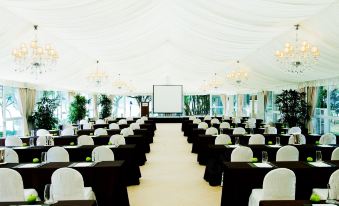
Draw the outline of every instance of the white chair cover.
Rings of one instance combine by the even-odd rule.
[[[201,123],[201,119],[198,118],[193,120],[193,124],[200,124]]]
[[[96,120],[95,124],[105,124],[106,123],[105,120],[99,119],[97,120]]]
[[[249,118],[247,121],[247,127],[250,128],[255,128],[256,126],[256,118]]]
[[[232,151],[231,156],[231,162],[250,162],[253,157],[253,153],[251,149],[251,148],[243,146],[239,146]]]
[[[128,124],[126,119],[120,119],[118,122],[119,125],[127,125]]]
[[[215,118],[214,117],[211,121],[211,124],[220,124],[220,123],[219,119]]]
[[[337,147],[337,148],[333,150],[331,157],[331,160],[339,160],[339,147]]]
[[[271,171],[266,174],[263,183],[263,189],[253,189],[251,194],[249,198],[249,206],[259,206],[259,202],[262,200],[295,200],[296,181],[296,177],[293,171],[285,168],[279,168]]]
[[[234,128],[233,133],[234,134],[236,134],[241,135],[246,134],[246,130],[245,129],[241,127],[236,127],[238,128]]]
[[[212,119],[210,115],[206,115],[204,118],[204,121],[209,120],[211,120]]]
[[[224,120],[230,120],[230,117],[226,115],[223,115],[222,118]]]
[[[92,190],[93,189],[89,187],[85,188],[84,186],[84,182],[82,176],[79,172],[74,169],[70,168],[60,168],[55,171],[52,175],[51,180],[51,197],[52,195],[54,201],[71,200],[95,200],[95,196]]]
[[[131,129],[134,130],[140,129],[140,125],[137,123],[131,123],[130,126]]]
[[[123,135],[112,135],[110,139],[110,141],[112,144],[117,146],[122,145],[126,145],[125,139]]]
[[[82,121],[81,119],[79,123],[80,125],[87,124],[88,124],[88,121],[84,119]]]
[[[214,127],[211,127],[209,128],[205,131],[206,136],[207,135],[217,135],[218,134],[218,130]]]
[[[306,144],[306,139],[304,135],[302,133],[300,136],[300,144]],[[294,144],[294,138],[292,134],[289,139],[288,144]]]
[[[94,141],[93,138],[87,135],[82,135],[77,138],[77,143],[79,146],[84,145],[94,145]]]
[[[107,130],[103,128],[97,128],[96,130],[95,128],[94,135],[95,136],[108,135]]]
[[[330,133],[327,133],[323,135],[320,138],[319,143],[322,144],[326,144],[324,145],[331,144],[336,144],[336,136],[334,134]]]
[[[82,128],[85,129],[92,129],[92,125],[90,123],[86,123],[84,124],[83,124]]]
[[[48,130],[44,129],[39,129],[38,131],[37,129],[36,136],[49,136],[50,134]]]
[[[19,159],[18,155],[13,149],[9,148],[5,148],[5,154],[4,161],[7,163],[19,163]]]
[[[220,125],[220,129],[229,128],[231,128],[231,125],[227,122],[222,122]]]
[[[144,116],[143,116],[140,118],[144,121],[147,121],[148,119],[148,117]]]
[[[67,150],[62,147],[55,146],[55,147],[50,148],[47,152],[47,162],[69,162],[69,155],[67,151]]]
[[[144,120],[143,119],[139,119],[135,121],[137,122],[135,123],[138,123],[140,126],[140,124],[144,124]]]
[[[232,122],[237,124],[240,123],[241,123],[241,118],[239,117],[234,117],[233,119],[232,117]]]
[[[114,156],[113,151],[105,146],[97,146],[99,147],[95,147],[92,152],[92,160],[96,161],[94,162],[107,161],[114,161]]]
[[[110,125],[109,123],[109,129],[120,129],[119,125],[115,123],[111,123]]]
[[[206,122],[202,122],[198,124],[198,128],[203,129],[207,130],[206,129],[208,128],[208,124]]]
[[[134,135],[134,133],[132,129],[130,128],[125,128],[121,130],[120,134],[124,136],[125,137],[129,136],[130,135]]]
[[[68,127],[70,128],[66,128],[61,131],[61,136],[70,136],[74,135],[74,130],[72,126],[72,128]]]
[[[295,146],[287,145],[282,147],[277,151],[276,156],[276,161],[299,161],[299,153],[298,149]]]
[[[47,145],[48,137],[44,136],[39,136],[36,141],[36,145],[39,146],[45,146]],[[54,141],[52,137],[50,144],[52,146],[54,145]]]
[[[0,186],[1,184],[0,191],[0,202],[6,202],[25,201],[24,190],[22,178],[20,174],[16,171],[12,169],[6,168],[0,168]]]
[[[127,117],[126,120],[129,121],[133,121],[135,119],[132,117]]]
[[[267,134],[277,134],[277,128],[276,127],[272,127],[270,126],[266,128],[267,132]]]
[[[195,120],[197,118],[194,116],[189,116],[189,120]]]
[[[229,143],[230,141],[231,143],[231,139],[229,135],[225,134],[221,134],[217,136],[215,140],[215,145],[225,145]]]
[[[288,130],[288,134],[301,134],[301,130],[300,127],[293,127]]]
[[[332,173],[329,179],[330,190],[330,194],[328,194],[328,189],[321,189],[317,188],[313,189],[312,193],[319,195],[321,200],[326,200],[329,195],[330,199],[339,199],[339,169],[336,170],[336,171]]]
[[[8,147],[15,146],[22,146],[23,144],[22,140],[18,137],[17,136],[14,136],[10,137],[6,137],[5,142],[5,146],[10,146]]]
[[[261,134],[253,134],[255,135],[251,135],[251,138],[250,136],[248,144],[251,145],[264,145],[265,143],[265,137]]]

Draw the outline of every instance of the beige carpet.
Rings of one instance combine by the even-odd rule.
[[[196,160],[197,156],[191,153],[191,144],[187,143],[186,139],[181,131],[181,124],[157,124],[157,130],[154,138],[154,142],[151,146],[151,152],[147,156],[147,161],[145,165],[141,167],[141,172],[142,176],[140,185],[128,187],[128,193],[131,206],[215,206],[220,205],[221,197],[221,187],[210,187],[207,182],[203,180],[203,176],[205,167],[198,164]]]

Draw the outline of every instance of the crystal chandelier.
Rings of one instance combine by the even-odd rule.
[[[240,61],[237,61],[237,69],[228,73],[226,76],[226,78],[234,84],[234,85],[239,86],[243,85],[248,79],[248,73],[240,68]]]
[[[96,70],[88,75],[88,78],[87,76],[88,81],[93,82],[95,86],[100,87],[102,86],[104,82],[108,79],[108,76],[106,72],[102,70],[99,69],[99,60],[97,60],[97,66]]]
[[[117,80],[113,82],[113,87],[115,87],[119,89],[119,90],[122,89],[129,89],[129,87],[127,83],[125,81],[121,80],[121,77],[119,73],[118,76]]]
[[[210,80],[207,84],[207,90],[210,89],[217,89],[223,85],[222,79],[221,81],[219,78],[218,78],[216,73],[214,73],[214,75],[212,79],[213,80]]]
[[[51,69],[55,65],[57,60],[58,60],[59,56],[56,50],[50,44],[42,45],[38,40],[37,31],[38,33],[38,25],[34,25],[35,37],[29,44],[23,43],[17,48],[13,49],[12,53],[13,59],[14,57],[15,66],[14,70],[20,72],[28,71],[33,74],[37,75],[46,72]]]
[[[306,41],[301,42],[303,43],[299,43],[298,35],[298,31],[300,26],[298,23],[296,26],[295,24],[296,33],[296,37],[295,44],[287,43],[285,44],[285,48],[281,51],[276,51],[275,55],[277,59],[278,62],[282,64],[282,65],[286,70],[287,71],[294,74],[301,74],[303,73],[317,63],[320,55],[320,53],[317,47],[313,46],[308,42]]]

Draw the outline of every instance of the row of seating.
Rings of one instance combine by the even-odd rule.
[[[126,131],[128,132],[123,132],[123,135],[112,135],[110,138],[109,142],[111,142],[111,144],[117,146],[126,144],[125,139],[124,137],[130,135],[130,131]],[[19,147],[23,145],[23,143],[21,139],[19,137],[13,136],[14,137],[6,138],[5,141],[5,146],[8,147]],[[82,135],[77,138],[77,145],[81,146],[84,145],[94,145],[94,141],[93,138],[87,135]],[[37,138],[36,142],[36,146],[47,146],[45,145],[53,146],[54,144],[53,140],[52,138],[49,142],[48,137],[49,136],[41,136]],[[105,134],[107,135],[107,131]],[[129,132],[128,134],[126,133]]]
[[[91,187],[85,187],[82,175],[77,171],[71,168],[60,168],[53,173],[51,178],[50,193],[51,202],[55,202],[65,200],[96,200],[95,195]],[[40,199],[36,190],[34,189],[24,189],[23,182],[21,175],[16,171],[12,169],[6,168],[0,168],[0,176],[5,178],[0,178],[0,185],[4,185],[0,189],[0,202],[23,202],[27,200],[29,196],[34,195],[39,202]]]
[[[113,123],[109,124],[109,128],[112,129],[119,129],[119,125],[127,125],[128,123],[128,121],[134,121],[134,119],[133,117],[129,117],[129,118],[117,120],[119,121],[117,123]],[[92,123],[87,120],[80,120],[79,124],[83,126],[81,127],[84,129],[92,129],[93,127]],[[139,119],[137,119],[135,123],[138,124],[145,124],[143,123],[149,119],[146,117],[142,117]],[[99,119],[95,121],[95,124],[106,124],[110,121],[109,119],[105,120],[101,119]]]
[[[276,161],[299,161],[299,152],[297,148],[291,145],[287,145],[282,147],[277,151],[276,157]],[[251,161],[253,157],[253,152],[251,148],[250,147],[242,146],[238,146],[232,151],[231,156],[231,162],[251,162]],[[332,151],[331,161],[332,160],[339,160],[339,147]]]
[[[251,194],[249,198],[249,206],[259,206],[260,200],[295,200],[296,186],[296,177],[295,173],[291,170],[286,168],[279,168],[271,171],[266,174],[263,181],[263,185],[262,189],[253,189]],[[335,199],[339,199],[339,170],[335,170],[337,171],[333,172],[329,179],[329,184],[331,189],[330,192],[330,198]],[[318,189],[314,188],[312,192],[319,195],[322,200],[326,200],[328,193],[328,189]]]

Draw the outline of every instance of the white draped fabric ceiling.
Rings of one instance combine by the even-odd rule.
[[[240,59],[240,64],[249,74],[248,84],[244,86],[247,91],[287,87],[302,82],[339,77],[339,0],[334,0],[0,0],[0,80],[22,82],[42,88],[97,92],[98,88],[93,87],[87,81],[86,76],[96,68],[96,58],[101,61],[101,66],[111,77],[100,91],[115,94],[125,92],[112,87],[112,81],[121,73],[121,79],[127,81],[135,87],[135,93],[151,93],[153,84],[183,84],[186,93],[199,93],[204,80],[210,80],[215,72],[225,84],[218,91],[222,93],[232,92],[236,89],[226,78],[226,73],[235,69],[236,60]],[[22,42],[30,42],[34,37],[33,24],[39,24],[39,39],[45,43],[51,43],[59,51],[60,59],[54,71],[41,75],[36,79],[34,75],[14,72],[11,51]],[[312,70],[301,76],[292,75],[283,71],[275,59],[274,52],[282,48],[285,42],[294,42],[295,34],[293,25],[298,23],[301,25],[299,36],[317,46],[321,52],[319,63]]]

